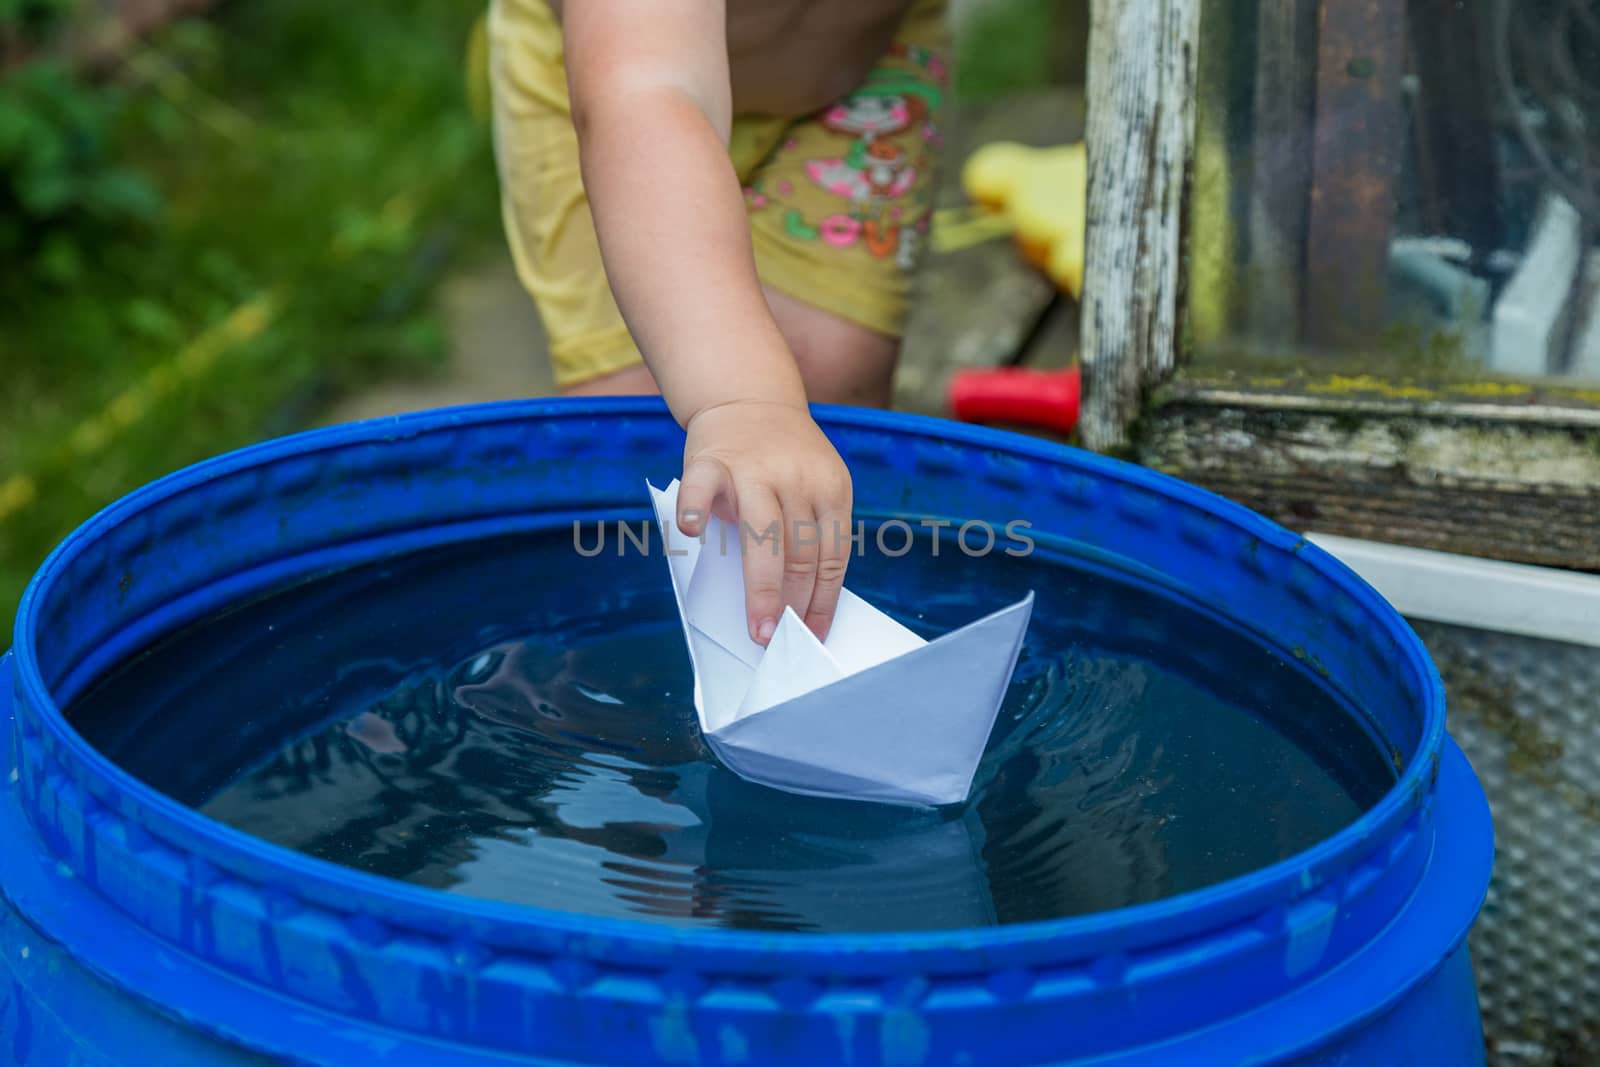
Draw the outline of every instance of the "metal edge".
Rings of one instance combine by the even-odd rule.
[[[1512,563],[1377,542],[1313,533],[1307,538],[1346,564],[1405,616],[1423,620],[1600,648],[1600,577],[1577,572]]]

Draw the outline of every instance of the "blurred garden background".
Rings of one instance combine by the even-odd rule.
[[[491,145],[467,102],[462,62],[479,4],[398,0],[331,5],[309,0],[210,4],[77,4],[67,0],[0,0],[0,521],[0,646],[5,646],[21,587],[51,546],[98,508],[150,479],[211,454],[306,426],[338,394],[376,378],[438,366],[445,346],[430,294],[456,256],[493,239],[496,217]]]
[[[93,512],[151,479],[216,453],[327,421],[442,403],[535,392],[548,380],[535,316],[511,276],[501,240],[491,141],[472,60],[483,0],[360,0],[334,5],[308,0],[0,0],[0,649],[6,646],[21,589],[51,547]],[[1050,81],[1082,46],[1082,27],[1062,22],[1056,0],[967,0],[956,5],[959,93],[978,98]]]

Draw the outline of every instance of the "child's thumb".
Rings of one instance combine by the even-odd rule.
[[[705,457],[696,457],[687,463],[679,489],[677,507],[677,523],[680,531],[686,536],[697,537],[701,535],[719,497],[729,497],[731,488],[731,475],[721,462]]]

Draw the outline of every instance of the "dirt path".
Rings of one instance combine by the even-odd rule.
[[[344,422],[431,408],[495,400],[548,395],[554,390],[543,331],[535,309],[517,279],[509,255],[497,246],[493,251],[458,268],[442,285],[438,296],[450,344],[449,362],[441,375],[423,380],[384,381],[340,401],[323,416],[322,423]]]

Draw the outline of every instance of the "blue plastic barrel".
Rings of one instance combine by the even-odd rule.
[[[929,512],[1003,522],[1023,513],[1041,533],[1078,540],[1163,575],[1175,594],[1211,602],[1316,665],[1368,715],[1404,765],[1395,789],[1354,824],[1303,853],[1230,882],[1137,907],[1048,922],[925,934],[830,935],[688,930],[491,903],[385,880],[265,844],[172,801],[108,762],[69,727],[60,710],[111,667],[165,633],[283,581],[400,550],[602,518],[644,518],[643,479],[672,475],[684,442],[657,400],[498,404],[336,427],[254,447],[190,468],[128,496],[79,529],[44,563],[25,595],[0,690],[6,736],[0,827],[0,1062],[24,1064],[775,1064],[792,1065],[1481,1064],[1481,1029],[1465,936],[1484,897],[1494,847],[1488,809],[1472,769],[1446,734],[1443,689],[1423,647],[1392,608],[1326,553],[1248,511],[1161,475],[1025,437],[894,414],[826,408],[820,418],[854,471],[857,509],[866,517]]]

